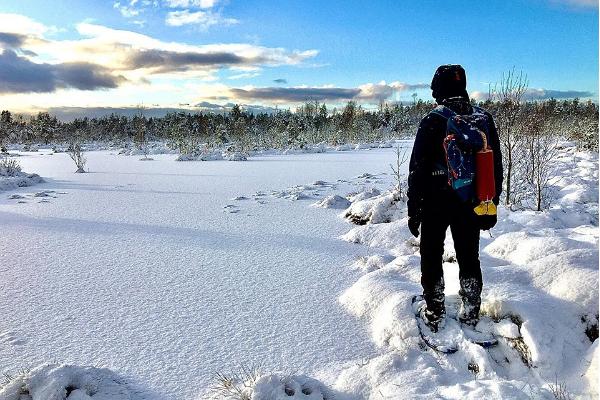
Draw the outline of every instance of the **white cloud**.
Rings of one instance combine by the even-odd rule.
[[[390,99],[392,96],[401,92],[410,91],[429,88],[429,84],[421,83],[423,84],[409,84],[402,82],[392,82],[388,84],[384,81],[377,83],[370,83],[359,86],[360,94],[356,98],[360,100],[381,102]]]
[[[165,0],[166,5],[171,8],[193,8],[193,7],[205,9],[212,8],[217,4],[218,0]]]
[[[161,82],[170,82],[181,84],[192,81],[213,81],[218,79],[217,72],[225,69],[233,72],[231,76],[250,74],[254,77],[264,66],[299,65],[318,54],[317,50],[292,51],[281,48],[272,48],[240,43],[196,45],[164,41],[132,31],[115,29],[87,22],[77,23],[75,38],[57,40],[46,37],[43,32],[52,32],[52,29],[29,18],[11,14],[0,14],[0,48],[9,49],[12,53],[0,59],[0,72],[16,63],[44,69],[50,77],[52,71],[60,69],[62,64],[75,64],[64,71],[70,78],[76,72],[89,72],[87,78],[97,81],[102,79],[101,86],[117,97],[124,87],[143,87]],[[37,76],[27,76],[28,70],[20,74],[12,74],[11,99],[38,99],[41,94],[33,95],[19,92],[19,88]],[[50,94],[65,91],[71,93],[82,85],[64,85],[60,83],[43,86],[33,91],[46,91]],[[18,21],[19,26],[11,25],[11,21]],[[0,95],[3,102],[6,95]],[[86,98],[90,97],[88,90]]]
[[[261,75],[257,72],[248,72],[246,73],[241,73],[236,75],[232,75],[227,78],[231,80],[246,79],[253,78]]]
[[[136,8],[135,7],[135,6],[138,1],[139,0],[131,0],[128,5],[126,4],[122,4],[122,3],[118,1],[113,4],[113,7],[119,11],[123,17],[127,18],[131,18],[139,15],[140,14],[140,10]]]
[[[165,21],[167,25],[177,27],[185,25],[194,25],[203,29],[207,29],[211,26],[216,25],[230,25],[238,23],[239,21],[235,19],[222,17],[219,13],[215,13],[208,11],[199,11],[191,12],[188,10],[182,10],[180,11],[173,11],[168,13]]]
[[[18,33],[28,35],[32,35],[41,36],[45,33],[56,30],[57,28],[49,27],[30,18],[19,14],[0,13],[0,31],[3,32]]]

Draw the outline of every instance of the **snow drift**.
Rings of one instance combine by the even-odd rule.
[[[8,378],[6,383],[0,387],[0,400],[136,400],[149,399],[150,393],[130,383],[124,378],[106,368],[85,367],[70,365],[46,365],[34,369],[28,372],[23,372],[17,376]]]

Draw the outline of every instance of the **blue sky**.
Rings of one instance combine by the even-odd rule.
[[[68,107],[129,107],[141,103],[157,107],[194,107],[199,104],[224,104],[230,102],[249,104],[293,106],[305,99],[319,99],[331,104],[339,104],[351,99],[365,104],[408,99],[415,91],[423,99],[431,99],[427,86],[436,67],[446,63],[461,63],[467,71],[469,90],[476,97],[487,92],[488,84],[498,81],[503,73],[514,67],[528,74],[531,98],[598,98],[598,5],[592,0],[559,0],[463,1],[301,1],[179,0],[61,1],[30,0],[0,3],[0,94],[0,101],[19,110]],[[45,89],[34,89],[24,70],[46,84]]]

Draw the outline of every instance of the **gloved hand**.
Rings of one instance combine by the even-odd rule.
[[[408,222],[408,227],[412,235],[416,238],[420,235],[419,229],[421,223],[420,219],[416,217],[409,217]]]
[[[488,230],[495,226],[497,222],[497,215],[486,215],[482,216],[478,216],[477,218],[480,230]]]

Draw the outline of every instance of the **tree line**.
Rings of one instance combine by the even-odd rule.
[[[85,142],[111,142],[119,146],[156,140],[165,141],[173,148],[184,154],[207,148],[232,147],[241,152],[268,148],[283,149],[292,147],[299,148],[324,142],[332,146],[350,143],[374,142],[414,136],[422,117],[434,107],[432,102],[416,101],[410,104],[381,104],[377,110],[368,110],[350,101],[343,108],[329,110],[326,105],[318,102],[308,102],[294,111],[280,110],[273,113],[248,113],[236,104],[230,112],[221,114],[200,112],[194,113],[177,112],[169,113],[162,117],[146,117],[142,108],[133,117],[113,114],[97,118],[77,118],[69,122],[62,122],[45,111],[33,116],[16,115],[7,110],[0,112],[0,145],[5,146],[12,144],[68,144],[74,141]],[[588,149],[598,149],[598,105],[590,101],[584,102],[577,100],[515,101],[509,98],[472,102],[486,109],[494,115],[499,127],[500,135],[507,134],[509,140],[516,134],[547,134],[551,132],[562,135],[565,139],[574,140],[582,147]]]
[[[35,144],[62,145],[75,149],[88,142],[102,142],[125,147],[137,147],[147,154],[149,141],[162,141],[183,155],[198,155],[214,149],[224,149],[243,153],[265,149],[303,148],[323,143],[333,146],[354,143],[371,143],[414,136],[421,120],[436,104],[419,100],[407,104],[381,104],[376,110],[366,109],[352,101],[339,108],[328,109],[324,103],[308,102],[294,110],[278,110],[272,113],[252,113],[235,104],[228,113],[193,112],[171,112],[162,117],[146,117],[141,106],[133,117],[113,114],[97,118],[79,118],[64,123],[45,111],[33,116],[16,115],[7,110],[0,112],[0,147],[5,153],[7,145],[16,144],[30,146]],[[549,205],[549,190],[557,174],[552,165],[561,144],[566,140],[574,141],[580,149],[598,151],[598,104],[591,101],[563,100],[523,101],[527,88],[527,78],[512,70],[490,92],[489,98],[483,102],[471,101],[494,115],[500,137],[505,175],[503,202],[513,207],[525,207],[541,210]]]

